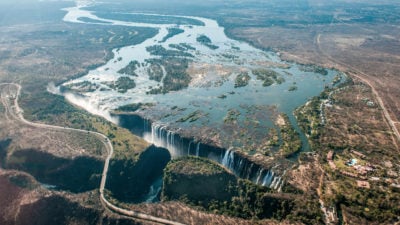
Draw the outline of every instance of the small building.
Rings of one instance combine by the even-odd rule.
[[[353,150],[351,150],[351,154],[352,153],[363,159],[367,158],[366,157],[365,155],[357,151]]]
[[[378,177],[371,177],[370,180],[373,181],[380,181],[380,178]]]
[[[365,169],[366,168],[360,165],[356,165],[353,167],[357,172],[357,173],[364,176],[367,175],[367,170]]]
[[[346,171],[340,171],[341,174],[349,177],[358,178],[358,175],[357,174]]]
[[[395,188],[400,189],[400,184],[391,184],[390,186]]]
[[[332,161],[330,161],[328,162],[330,167],[332,170],[336,170],[337,168],[334,162]]]
[[[363,188],[370,189],[370,185],[368,181],[365,181],[357,180],[357,186],[361,188]]]

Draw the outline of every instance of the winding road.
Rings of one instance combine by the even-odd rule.
[[[100,199],[103,205],[108,209],[121,215],[134,218],[156,223],[161,224],[178,225],[182,225],[182,223],[161,218],[135,211],[124,209],[117,206],[111,203],[105,198],[104,193],[105,186],[109,167],[109,163],[114,151],[113,147],[108,137],[103,134],[97,132],[85,130],[51,125],[36,123],[31,122],[26,120],[23,116],[23,110],[19,107],[18,103],[18,99],[21,91],[21,85],[14,83],[0,83],[1,99],[2,103],[5,108],[5,115],[7,120],[11,120],[10,116],[19,121],[25,124],[33,127],[50,129],[53,130],[65,130],[74,131],[87,134],[88,133],[92,134],[101,140],[101,142],[105,145],[108,154],[105,161],[99,190],[100,192]],[[12,93],[11,86],[16,87],[16,93]],[[4,93],[4,86],[8,87],[8,93]]]

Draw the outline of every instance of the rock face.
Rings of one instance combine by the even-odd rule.
[[[188,157],[172,161],[165,169],[164,180],[162,195],[163,200],[170,200],[179,199],[183,196],[192,202],[200,203],[203,205],[207,205],[212,201],[229,201],[232,197],[231,189],[236,183],[236,178],[233,174],[229,173],[224,169],[216,164],[204,158],[192,157]]]
[[[35,181],[33,177],[25,173],[21,173],[17,171],[8,171],[0,170],[0,204],[2,208],[0,211],[0,225],[49,225],[58,224],[62,225],[71,224],[96,225],[100,224],[105,225],[124,224],[129,225],[140,224],[132,220],[120,217],[116,215],[108,215],[102,208],[97,194],[93,194],[93,196],[89,197],[90,193],[81,195],[80,197],[74,196],[77,194],[71,194],[63,192],[50,191],[42,188],[40,184]],[[87,201],[88,197],[91,200]],[[91,201],[91,204],[87,203]]]
[[[127,160],[112,159],[108,175],[106,187],[116,199],[126,202],[140,202],[145,195],[147,194],[152,183],[163,174],[163,169],[171,159],[171,157],[168,150],[151,145],[147,150],[142,152],[137,161]]]
[[[167,166],[164,172],[164,180],[162,194],[162,201],[173,200],[178,200],[203,209],[215,213],[255,220],[267,219],[272,218],[281,221],[287,219],[308,224],[320,224],[322,221],[319,206],[317,202],[307,200],[293,194],[278,193],[272,189],[267,188],[236,177],[225,169],[212,161],[203,158],[195,157],[184,157],[170,162]]]
[[[81,156],[71,159],[57,157],[49,153],[39,151],[31,149],[26,150],[21,150],[13,152],[4,162],[4,168],[9,169],[15,169],[29,173],[36,178],[39,182],[55,186],[57,189],[70,191],[76,193],[84,192],[98,188],[100,183],[102,168],[103,170],[103,161],[97,158],[86,156]]]

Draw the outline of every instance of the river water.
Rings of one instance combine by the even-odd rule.
[[[299,131],[292,113],[294,109],[306,103],[308,99],[319,94],[327,86],[331,86],[337,71],[328,70],[326,76],[313,72],[298,64],[282,61],[276,53],[260,50],[246,43],[228,38],[223,28],[214,20],[200,17],[131,13],[124,12],[116,17],[116,13],[99,13],[85,7],[97,5],[92,1],[77,1],[77,6],[64,9],[67,13],[64,18],[65,22],[93,24],[108,26],[147,27],[158,29],[158,33],[142,43],[113,50],[114,57],[104,65],[92,70],[86,75],[60,85],[71,89],[63,94],[69,101],[95,114],[102,116],[118,124],[118,119],[109,113],[114,109],[131,103],[150,103],[154,106],[137,113],[154,123],[153,127],[167,129],[184,136],[211,142],[225,149],[245,148],[256,148],[268,138],[269,129],[275,127],[276,114],[283,112],[288,115],[293,126]],[[175,50],[170,44],[178,45],[184,43],[192,48],[184,51],[193,55],[189,68],[192,80],[188,88],[163,94],[145,94],[153,87],[162,86],[162,82],[150,80],[148,73],[149,65],[146,60],[162,58],[149,54],[147,48],[158,44],[168,50]],[[129,75],[117,73],[132,61],[137,61],[139,65],[135,72],[137,77],[129,76],[136,82],[136,87],[124,93],[110,88],[109,84]],[[260,68],[272,70],[278,73],[284,79],[283,83],[265,87],[252,71]],[[238,74],[246,71],[251,78],[247,86],[235,88],[235,79]],[[157,144],[155,130],[150,130],[142,135],[146,140]],[[89,82],[95,86],[95,90],[85,91],[76,91],[83,82]],[[170,28],[178,28],[184,31],[162,42]],[[215,48],[210,48],[197,40],[201,36],[207,36]],[[236,112],[236,121],[227,125],[224,120],[230,112]],[[167,23],[178,19],[198,21],[194,24],[184,23]],[[152,19],[150,24],[145,21],[133,22],[139,15]],[[194,120],[184,121],[180,120],[193,113],[200,116]],[[305,136],[300,131],[303,141],[303,149],[307,150],[308,146]],[[294,91],[288,91],[293,86],[298,89]],[[158,24],[153,21],[164,21]]]

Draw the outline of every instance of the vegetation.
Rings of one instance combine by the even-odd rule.
[[[163,94],[168,93],[163,89],[164,88],[159,86],[155,88],[153,87],[152,86],[151,90],[146,92],[146,94],[152,94],[154,95],[159,94]]]
[[[116,112],[134,112],[145,107],[151,107],[155,105],[152,103],[132,103],[134,104],[130,104],[118,107],[115,111]]]
[[[166,41],[176,35],[180,34],[184,32],[185,31],[179,28],[168,28],[168,34],[160,41],[161,43]]]
[[[335,191],[335,196],[327,195],[327,196],[335,198],[330,200],[339,205],[343,210],[344,208],[345,213],[362,218],[368,221],[378,221],[382,224],[391,224],[398,220],[398,216],[400,212],[400,206],[397,204],[400,200],[400,191],[393,189],[390,191],[384,191],[377,188],[365,189],[361,189],[356,187],[355,183],[347,179],[344,179],[338,182],[334,182],[338,185]]]
[[[164,66],[167,73],[166,77],[163,81],[163,85],[164,90],[169,91],[176,91],[188,87],[189,84],[191,80],[191,76],[186,72],[187,67],[188,69],[189,60],[185,59],[171,58],[172,59],[168,59],[164,60]]]
[[[108,86],[113,89],[117,89],[117,91],[121,93],[125,93],[129,90],[135,88],[136,86],[135,81],[128,77],[119,77],[115,83]]]
[[[135,71],[140,65],[141,64],[137,61],[135,60],[133,61],[132,61],[125,67],[119,70],[118,73],[123,74],[135,76],[139,76],[135,73]]]
[[[332,84],[333,86],[341,82],[342,78],[342,75],[340,74],[336,74],[332,82]]]
[[[86,17],[80,17],[79,20],[80,21],[88,23],[92,23],[105,24],[111,24],[111,22],[108,22],[94,19]]]
[[[146,50],[152,55],[160,56],[165,57],[187,57],[191,58],[195,57],[191,54],[186,52],[174,50],[168,50],[163,47],[160,45],[156,45],[152,46],[146,47]]]
[[[95,84],[89,81],[81,81],[83,82],[74,83],[66,86],[67,88],[72,89],[77,92],[93,92],[99,88],[98,85]]]
[[[153,181],[163,175],[163,169],[171,159],[169,152],[163,148],[158,148],[152,145],[139,154],[137,158],[119,159],[114,158],[110,161],[109,174],[106,186],[111,192],[112,197],[122,202],[132,202],[134,203],[143,201],[144,196],[148,193],[149,188]]]
[[[328,71],[324,68],[316,65],[303,65],[299,67],[300,70],[304,72],[309,72],[318,73],[325,76],[328,75]]]
[[[224,118],[224,123],[227,124],[233,124],[237,122],[239,117],[241,114],[238,110],[234,109],[230,109],[227,114]]]
[[[189,114],[188,115],[177,120],[176,122],[184,122],[188,121],[190,122],[194,122],[201,118],[201,117],[205,116],[203,112],[200,110],[196,110],[198,111],[195,111]]]
[[[147,70],[148,74],[150,80],[154,80],[158,82],[162,82],[161,81],[164,75],[164,73],[161,62],[159,59],[149,59],[145,61],[150,64],[150,65]]]
[[[260,68],[261,69],[256,69],[252,70],[252,72],[256,77],[259,80],[263,81],[263,85],[264,87],[269,86],[275,83],[280,84],[284,82],[285,80],[282,76],[282,75],[277,72],[273,70]]]
[[[385,131],[387,127],[381,119],[380,110],[368,107],[363,98],[373,99],[371,90],[364,85],[355,83],[350,80],[333,89],[327,89],[318,96],[313,98],[305,105],[296,110],[296,115],[300,126],[308,136],[313,149],[324,159],[329,151],[335,152],[334,156],[329,165],[327,160],[321,160],[321,164],[325,166],[329,181],[322,189],[324,202],[338,207],[346,218],[356,224],[371,223],[391,224],[398,220],[400,209],[398,205],[400,198],[399,189],[389,184],[399,182],[399,175],[392,176],[391,181],[387,181],[389,167],[384,162],[399,161],[398,154],[393,154],[394,148],[390,143],[390,136],[383,135],[375,136],[369,132]],[[345,164],[347,160],[356,158],[359,166],[371,165],[374,169],[366,174],[360,173],[353,167]],[[367,181],[369,187],[361,187],[357,185],[357,180]],[[331,107],[321,107],[326,100],[330,101]],[[375,181],[371,181],[371,177],[379,178]],[[365,142],[374,143],[373,145],[366,145]],[[325,123],[320,119],[324,117]],[[364,157],[357,154],[362,153]],[[378,151],[376,146],[380,146]],[[355,149],[358,153],[354,154]]]
[[[191,76],[186,71],[189,65],[190,60],[183,58],[164,57],[160,59],[155,59],[149,60],[146,62],[151,63],[150,70],[149,74],[150,78],[160,82],[162,80],[164,86],[160,87],[154,88],[147,93],[150,94],[154,94],[167,93],[170,91],[176,91],[188,87],[191,80]],[[166,70],[165,78],[161,66]],[[161,78],[164,77],[164,79]]]
[[[54,95],[46,92],[41,95],[37,95],[36,103],[37,101],[38,107],[33,107],[24,109],[27,119],[35,121],[39,120],[49,124],[57,124],[61,126],[71,127],[79,129],[91,130],[105,134],[109,137],[115,150],[113,158],[120,159],[127,159],[131,158],[135,159],[139,153],[145,149],[149,144],[140,138],[132,134],[129,130],[119,127],[100,117],[94,116],[83,110],[76,108],[68,103],[62,96]],[[27,97],[22,97],[21,102],[26,101]],[[45,100],[45,104],[41,102]]]
[[[162,193],[162,197],[163,201],[172,200],[178,200],[201,209],[215,213],[255,220],[262,219],[271,218],[279,220],[289,219],[295,221],[300,221],[309,224],[322,224],[322,215],[317,201],[309,200],[305,200],[294,195],[284,194],[273,194],[269,188],[256,185],[249,181],[237,178],[215,163],[207,159],[196,157],[185,157],[170,162],[164,171],[164,183]]]
[[[32,149],[27,150],[22,150],[9,152],[9,156],[6,160],[5,165],[1,165],[6,169],[14,169],[27,172],[34,176],[40,183],[51,184],[57,186],[57,189],[66,190],[75,193],[80,193],[98,188],[100,182],[103,163],[101,159],[95,157],[79,156],[72,158],[65,158],[56,156],[47,152],[39,151]]]
[[[194,19],[178,17],[173,16],[157,15],[146,15],[140,14],[122,13],[118,13],[103,12],[99,11],[101,12],[96,12],[95,14],[102,18],[112,19],[115,20],[128,21],[140,23],[166,24],[190,25],[204,26],[204,23],[198,20]]]
[[[234,86],[235,88],[247,86],[249,82],[249,81],[251,78],[248,73],[249,72],[243,72],[239,74],[238,74],[235,80],[235,84]]]
[[[179,43],[181,44],[169,44],[170,49],[171,48],[174,48],[180,51],[196,50],[197,49],[188,44],[184,43]]]
[[[29,120],[55,125],[95,131],[108,135],[111,139],[115,151],[113,158],[135,158],[135,154],[140,152],[148,146],[146,142],[135,136],[127,130],[117,126],[102,118],[91,114],[70,104],[61,96],[51,94],[47,92],[46,85],[50,82],[57,84],[86,74],[88,70],[98,67],[113,57],[111,50],[120,47],[137,44],[157,34],[157,30],[152,28],[143,28],[137,27],[129,29],[121,26],[110,26],[77,24],[71,25],[64,23],[42,23],[38,24],[31,24],[29,29],[2,33],[3,38],[15,40],[11,47],[19,50],[10,52],[9,56],[13,60],[5,61],[0,61],[4,74],[0,76],[0,81],[15,82],[19,79],[23,80],[21,97],[19,102],[24,111],[24,116]],[[23,51],[25,56],[17,56]],[[35,49],[34,53],[30,50],[23,49]]]
[[[204,45],[209,48],[213,50],[215,50],[219,48],[218,46],[212,44],[212,42],[210,38],[205,35],[202,35],[198,36],[196,40],[203,45]]]
[[[220,94],[222,95],[216,96],[221,99],[226,99],[228,97],[224,94]]]
[[[189,175],[193,175],[198,174],[206,176],[219,174],[226,173],[226,170],[222,167],[215,163],[204,158],[199,157],[195,157],[189,156],[190,157],[185,157],[177,159],[172,162],[168,164],[164,171],[166,173],[172,172],[178,174]]]
[[[280,152],[284,157],[288,157],[301,150],[302,144],[300,137],[298,133],[292,126],[287,115],[283,114],[280,114],[280,117],[283,119],[284,123],[282,124],[278,124],[280,130],[282,141],[282,143],[280,147]]]
[[[289,91],[295,91],[299,88],[295,85],[293,85],[289,87],[288,90]]]
[[[302,106],[295,110],[295,115],[299,126],[307,136],[310,141],[310,144],[313,145],[314,141],[312,140],[315,140],[319,138],[320,132],[320,128],[322,127],[322,123],[320,115],[321,112],[320,107],[323,98],[327,96],[328,92],[328,90],[323,91],[319,96],[315,97],[312,98],[306,105]]]

